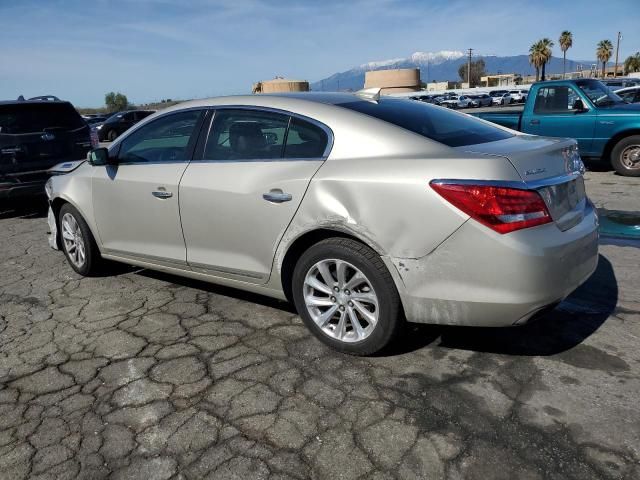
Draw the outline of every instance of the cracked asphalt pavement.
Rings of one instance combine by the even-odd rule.
[[[384,357],[356,358],[335,353],[311,336],[288,304],[228,289],[138,269],[116,266],[108,277],[81,278],[68,267],[63,254],[47,247],[45,211],[27,210],[0,213],[0,478],[170,479],[195,478],[234,479],[544,479],[640,478],[640,267],[640,248],[603,243],[597,274],[546,318],[530,325],[511,329],[485,329],[415,326]],[[639,179],[624,179],[606,171],[589,174],[587,188],[597,204],[619,204],[640,212]]]

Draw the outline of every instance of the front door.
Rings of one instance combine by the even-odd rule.
[[[587,102],[571,87],[566,85],[552,85],[539,88],[535,99],[533,115],[523,115],[522,122],[522,131],[530,134],[554,137],[564,137],[575,138],[578,142],[579,150],[581,155],[588,156],[592,151],[592,145],[596,121],[596,112],[592,109],[585,111],[579,111],[574,107],[576,100],[581,99],[584,105],[588,106]]]
[[[311,179],[325,159],[329,136],[325,129],[313,123],[284,114],[251,109],[218,109],[215,114],[201,161],[193,161],[187,169],[180,184],[180,209],[189,265],[196,271],[257,283],[265,283],[268,279],[277,245],[295,213]]]
[[[191,158],[202,110],[189,110],[162,116],[134,131],[111,149],[117,155],[117,165],[96,167],[92,182],[92,190],[94,213],[99,235],[105,253],[186,266],[186,251],[180,222],[178,184]]]

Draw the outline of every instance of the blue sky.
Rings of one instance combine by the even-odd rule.
[[[546,36],[556,40],[564,28],[574,33],[574,46],[568,53],[569,58],[583,60],[594,59],[596,41],[607,38],[614,41],[618,30],[623,32],[620,55],[622,59],[640,49],[640,0],[538,1],[479,1],[319,0],[315,1],[261,0],[0,0],[0,98],[53,94],[72,101],[76,106],[101,106],[106,92],[112,90],[124,92],[132,102],[141,103],[167,98],[190,98],[251,92],[251,83],[277,75],[314,81],[369,61],[407,56],[416,51],[461,50],[472,47],[480,54],[511,55],[527,53],[531,42]],[[562,56],[557,46],[553,54]]]

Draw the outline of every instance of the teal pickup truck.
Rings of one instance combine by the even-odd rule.
[[[557,137],[569,137],[577,140],[580,154],[584,158],[596,158],[609,161],[619,174],[627,176],[640,176],[640,104],[628,104],[612,92],[602,82],[592,79],[570,80],[540,82],[532,85],[523,110],[508,109],[492,112],[481,112],[471,114],[486,120],[528,134]]]

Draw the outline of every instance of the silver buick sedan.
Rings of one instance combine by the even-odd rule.
[[[597,263],[597,215],[585,193],[582,165],[575,141],[524,135],[448,109],[402,99],[380,97],[378,92],[364,91],[356,94],[314,93],[230,97],[192,101],[156,113],[130,129],[107,149],[93,149],[85,163],[65,165],[47,184],[51,247],[62,249],[73,269],[81,275],[93,275],[107,259],[224,285],[292,301],[306,325],[323,342],[343,352],[364,355],[382,350],[397,334],[405,322],[489,326],[520,325],[552,308],[592,275]]]

